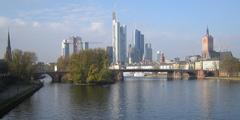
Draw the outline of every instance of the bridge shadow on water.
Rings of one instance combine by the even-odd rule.
[[[53,83],[52,77],[50,75],[46,74],[42,75],[45,77],[40,80],[40,81],[44,83],[45,84],[49,84]]]
[[[124,77],[124,81],[168,81],[168,79],[163,77],[148,77],[142,76],[140,77],[126,76]]]

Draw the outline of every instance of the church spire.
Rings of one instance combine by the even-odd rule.
[[[8,29],[8,47],[11,48],[10,38],[10,34]]]
[[[12,53],[11,48],[10,35],[9,28],[8,30],[8,42],[6,50],[6,55],[5,53],[6,57],[5,55],[7,61],[11,61],[12,59]]]
[[[209,35],[209,30],[207,26],[206,35],[210,36]]]

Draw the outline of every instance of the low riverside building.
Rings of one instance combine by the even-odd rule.
[[[204,61],[199,61],[195,62],[195,70],[202,70],[200,69],[211,71],[219,70],[219,65],[220,61],[218,60],[202,60]]]
[[[193,62],[180,61],[176,63],[173,63],[173,69],[177,69],[188,70],[194,70],[195,68],[195,66]]]
[[[161,63],[160,65],[160,69],[173,69],[173,63]]]
[[[125,67],[127,68],[125,69],[154,69],[154,67],[150,65],[130,65]]]
[[[203,61],[203,70],[207,70],[212,71],[219,70],[219,60],[205,60],[207,61]]]

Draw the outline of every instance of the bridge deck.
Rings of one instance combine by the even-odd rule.
[[[190,70],[176,69],[110,69],[114,71],[127,72],[196,72],[196,70]]]

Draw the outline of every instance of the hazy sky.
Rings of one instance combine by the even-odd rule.
[[[176,57],[182,57],[189,55],[200,54],[201,50],[201,39],[205,33],[207,25],[209,26],[210,32],[214,37],[215,46],[215,50],[231,50],[236,57],[240,57],[240,1],[238,0],[154,0],[70,0],[1,0],[0,5],[0,42],[1,57],[3,57],[7,42],[7,30],[10,26],[12,49],[19,49],[36,52],[39,61],[53,62],[61,55],[61,41],[66,38],[73,35],[78,35],[82,37],[84,41],[97,42],[101,42],[101,44],[90,44],[90,47],[105,47],[111,45],[111,37],[112,11],[115,10],[118,18],[121,22],[121,24],[126,24],[128,28],[128,38],[129,44],[132,40],[132,32],[134,28],[140,29],[145,35],[145,41],[152,43],[155,55],[156,50],[163,51],[168,59]]]

